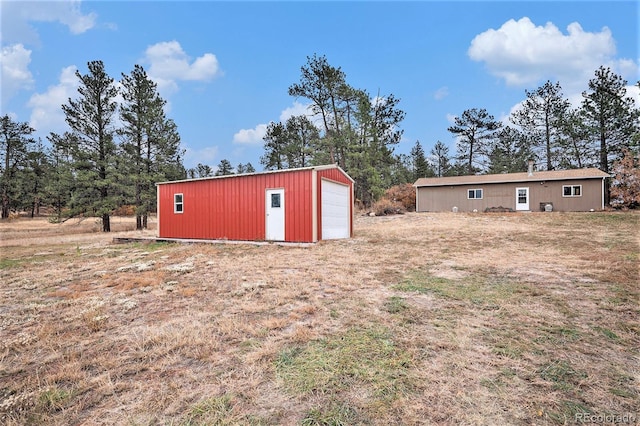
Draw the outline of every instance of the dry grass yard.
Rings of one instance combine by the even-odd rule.
[[[630,416],[640,423],[640,290],[639,285],[640,213],[556,213],[519,214],[410,214],[386,217],[356,217],[354,239],[323,242],[310,246],[224,244],[112,243],[114,236],[154,235],[154,231],[135,232],[130,218],[114,218],[112,234],[101,234],[94,219],[55,225],[43,219],[0,222],[0,424],[11,425],[548,425],[581,423],[580,416]]]

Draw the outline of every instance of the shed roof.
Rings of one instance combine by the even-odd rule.
[[[480,184],[502,183],[515,182],[522,182],[579,179],[589,179],[610,177],[610,175],[596,168],[585,168],[581,169],[562,170],[544,171],[536,171],[531,174],[527,172],[517,173],[474,175],[431,178],[420,178],[414,184],[415,187],[454,186],[457,185]]]
[[[316,170],[339,169],[351,182],[355,182],[343,169],[336,164],[330,164],[328,165],[312,166],[306,167],[286,169],[272,170],[259,172],[240,174],[235,174],[219,176],[213,176],[198,178],[178,180],[174,181],[159,182],[155,184],[157,185],[176,183],[199,181],[204,180],[225,179],[238,177],[278,173],[282,173],[299,171],[310,170]]]

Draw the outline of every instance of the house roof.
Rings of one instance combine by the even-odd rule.
[[[610,175],[596,168],[585,168],[581,169],[562,170],[544,171],[535,171],[531,174],[525,172],[517,173],[477,175],[457,176],[434,178],[421,178],[416,181],[413,186],[418,187],[453,186],[458,185],[504,183],[513,182],[522,182],[579,179],[590,179],[610,177]]]
[[[261,175],[266,174],[283,173],[310,170],[315,170],[317,171],[331,169],[339,169],[351,182],[355,182],[343,169],[336,164],[329,164],[327,165],[313,166],[296,168],[286,169],[271,170],[259,172],[218,176],[213,176],[205,177],[161,182],[157,182],[156,185],[171,184],[175,183],[190,182],[204,180],[209,180],[224,179],[235,178],[244,176]]]

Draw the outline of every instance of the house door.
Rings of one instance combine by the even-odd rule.
[[[266,224],[265,239],[273,241],[285,241],[285,224],[284,201],[284,189],[268,189],[266,192]]]
[[[530,210],[529,205],[529,187],[521,187],[516,189],[516,211],[526,211]]]

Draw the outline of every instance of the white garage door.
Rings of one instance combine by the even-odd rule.
[[[321,188],[322,205],[321,207],[322,239],[329,239],[350,238],[350,221],[351,211],[349,203],[350,197],[350,191],[349,186],[322,180]]]

